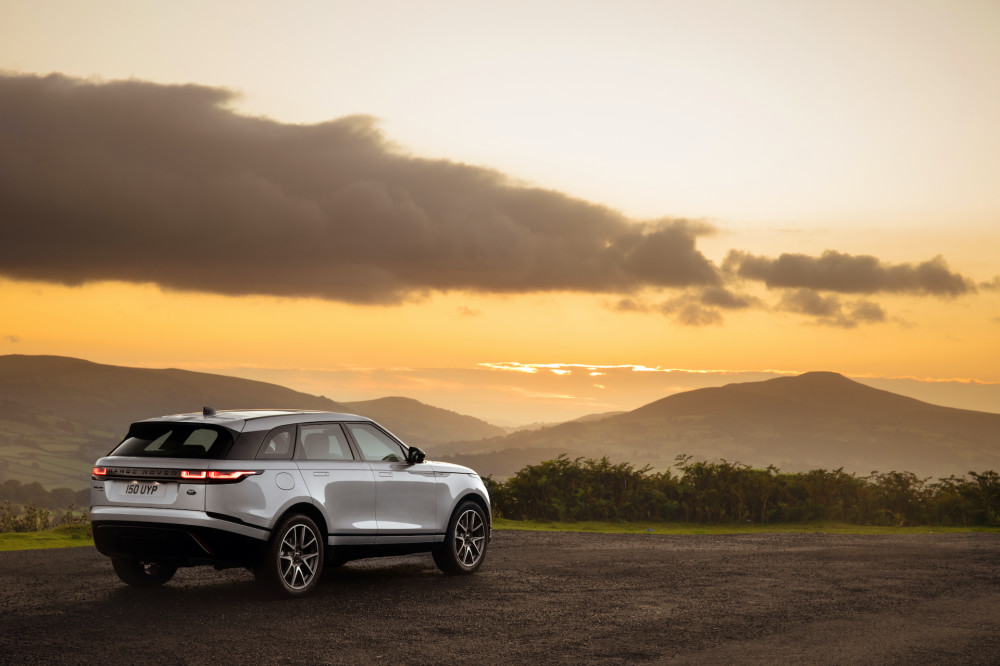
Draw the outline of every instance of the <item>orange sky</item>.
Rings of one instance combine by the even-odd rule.
[[[557,420],[595,412],[631,409],[670,393],[702,386],[766,378],[770,373],[833,369],[877,386],[943,404],[996,411],[1000,382],[996,366],[996,322],[984,321],[981,310],[954,303],[923,303],[916,299],[889,299],[900,320],[858,330],[808,324],[791,314],[755,312],[728,316],[724,325],[700,327],[678,326],[662,316],[612,311],[604,297],[560,293],[506,298],[473,294],[434,295],[423,302],[400,306],[358,306],[308,299],[221,296],[163,291],[155,286],[106,283],[77,287],[0,281],[0,309],[17,314],[4,328],[12,332],[0,340],[1,353],[58,354],[123,365],[184,368],[271,381],[343,401],[404,394],[440,406],[506,423]],[[544,367],[532,374],[492,369],[486,366],[513,362],[535,364],[577,364],[564,376]],[[617,365],[710,372],[701,375],[594,368],[588,366]],[[927,380],[877,383],[877,377]],[[731,373],[763,373],[735,378]],[[973,378],[986,386],[966,383]]]
[[[769,375],[724,374],[832,370],[949,405],[1000,411],[1000,8],[993,2],[296,3],[294,11],[266,3],[213,3],[211,6],[120,2],[9,2],[0,7],[0,68],[10,76],[55,72],[96,82],[95,97],[119,103],[99,82],[134,79],[138,95],[159,94],[145,83],[193,83],[239,91],[240,98],[222,102],[217,133],[237,127],[238,115],[267,117],[268,132],[293,138],[298,130],[355,113],[369,115],[388,143],[364,147],[399,210],[422,210],[421,222],[388,259],[361,257],[357,272],[329,273],[323,263],[265,262],[212,293],[216,280],[191,275],[190,264],[144,273],[142,262],[120,268],[104,243],[103,219],[136,220],[140,240],[198,235],[184,224],[219,224],[219,238],[248,229],[247,243],[282,248],[286,216],[309,210],[298,228],[310,229],[316,214],[352,226],[360,248],[373,231],[360,212],[340,216],[322,189],[298,192],[293,206],[274,197],[289,195],[302,178],[324,177],[324,170],[286,145],[247,166],[252,193],[275,192],[270,214],[263,204],[234,205],[211,187],[220,174],[207,172],[168,200],[184,202],[176,212],[144,202],[168,162],[118,167],[88,155],[99,134],[82,128],[77,162],[56,151],[41,159],[36,195],[31,170],[0,163],[0,172],[17,177],[17,208],[0,211],[0,353],[59,354],[124,365],[185,367],[272,380],[340,400],[404,393],[436,405],[502,421],[558,420],[590,412],[629,409],[679,389]],[[419,157],[499,170],[504,180],[482,191],[495,198],[532,186],[548,190],[547,211],[581,200],[588,207],[559,219],[533,218],[521,228],[516,201],[477,236],[486,208],[471,210],[460,185],[409,191],[390,179],[405,169],[407,188],[433,165]],[[720,296],[704,278],[660,270],[676,257],[659,259],[640,247],[669,225],[665,242],[716,270]],[[626,249],[607,279],[573,265],[606,266],[575,215],[591,216],[606,247]],[[493,370],[484,363],[580,364],[565,374]],[[704,375],[621,371],[591,376],[590,365],[721,371]],[[873,271],[873,282],[854,286],[849,275],[827,273],[836,260]],[[545,237],[530,260],[518,254],[525,240]],[[273,159],[302,159],[284,174],[270,171]],[[32,216],[70,202],[43,227]],[[391,238],[419,223],[393,218]],[[482,179],[484,171],[440,171],[456,178]],[[0,148],[30,133],[0,133]],[[780,263],[781,255],[798,256],[802,271]],[[536,258],[570,253],[547,268]],[[281,283],[300,267],[307,278]],[[11,86],[9,102],[28,98]]]

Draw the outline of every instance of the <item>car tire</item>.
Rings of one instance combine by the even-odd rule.
[[[466,501],[457,507],[450,520],[443,547],[432,552],[434,561],[440,570],[449,575],[462,575],[474,573],[481,565],[485,558],[489,537],[489,528],[485,512],[476,502]]]
[[[178,567],[155,563],[145,563],[137,559],[125,558],[112,558],[112,566],[117,576],[128,585],[135,587],[156,587],[164,584],[170,580],[176,571]]]
[[[254,570],[255,579],[270,591],[282,596],[297,597],[305,595],[317,585],[321,577],[325,555],[324,538],[314,521],[307,516],[299,514],[293,514],[284,519],[275,531],[262,560]]]

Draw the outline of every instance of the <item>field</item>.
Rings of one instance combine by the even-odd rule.
[[[87,525],[73,525],[71,526],[63,526],[38,532],[10,533],[0,533],[0,552],[9,551],[60,548],[84,546],[93,546],[93,539],[87,535]]]

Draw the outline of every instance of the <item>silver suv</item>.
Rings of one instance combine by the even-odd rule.
[[[207,564],[219,567],[248,567],[262,584],[283,595],[301,596],[317,585],[323,567],[365,557],[431,552],[438,567],[447,574],[472,574],[482,565],[492,531],[489,495],[480,477],[467,467],[427,461],[420,448],[406,446],[374,421],[355,415],[306,411],[217,411],[207,407],[200,413],[166,416],[133,423],[123,441],[109,455],[96,461],[92,474],[91,517],[97,550],[111,558],[116,575],[129,586],[157,586],[169,581],[178,567]]]

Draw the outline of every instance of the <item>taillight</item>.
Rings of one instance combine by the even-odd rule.
[[[208,472],[208,478],[212,480],[238,480],[246,476],[258,474],[260,472],[252,471],[218,471],[212,470]]]
[[[105,477],[107,474],[107,467],[100,467],[94,466],[92,470],[92,478]]]
[[[200,480],[219,483],[232,483],[237,482],[248,476],[260,474],[260,471],[238,470],[182,470],[179,477],[183,480]]]

